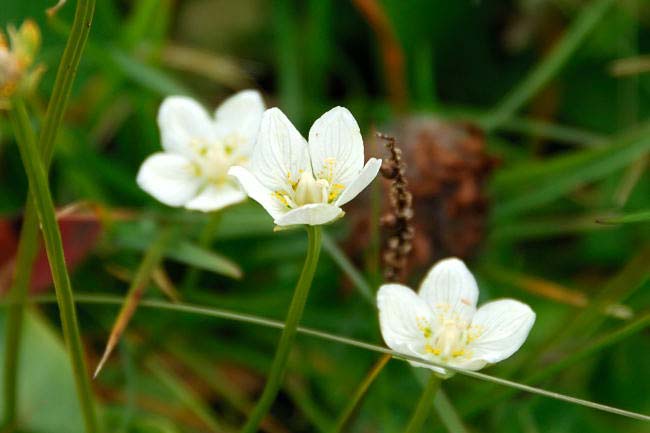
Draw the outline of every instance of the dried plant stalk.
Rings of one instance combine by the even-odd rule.
[[[386,146],[390,154],[389,158],[385,160],[381,168],[381,175],[390,181],[389,195],[390,211],[384,214],[381,219],[381,225],[386,228],[388,233],[382,254],[384,265],[384,276],[387,281],[403,281],[406,276],[408,256],[412,250],[412,242],[414,235],[414,228],[411,222],[413,216],[412,195],[408,190],[405,172],[406,166],[402,159],[402,151],[397,145],[394,137],[379,133],[378,137],[386,141]]]

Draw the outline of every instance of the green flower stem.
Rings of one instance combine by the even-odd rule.
[[[429,415],[437,392],[440,386],[441,380],[435,373],[432,373],[427,384],[413,413],[406,429],[405,428],[405,433],[419,433],[421,430],[424,423]]]
[[[283,379],[290,350],[292,346],[308,295],[317,265],[321,247],[321,228],[317,226],[307,226],[308,238],[308,250],[300,277],[296,286],[284,327],[268,377],[264,390],[256,406],[241,431],[243,433],[255,433],[260,423],[269,410],[277,395]]]
[[[436,395],[434,401],[434,408],[441,422],[446,428],[449,433],[468,433],[467,429],[464,425],[462,419],[442,387]]]
[[[341,432],[351,419],[354,413],[362,399],[365,396],[368,389],[391,358],[391,355],[383,355],[373,366],[359,386],[346,406],[337,419],[334,428],[332,429],[332,433],[337,433]]]
[[[64,335],[70,358],[78,395],[87,433],[94,433],[98,431],[96,418],[89,378],[87,373],[82,344],[78,326],[75,307],[71,285],[67,271],[60,231],[56,220],[55,209],[51,196],[44,166],[37,149],[33,134],[25,133],[18,133],[18,143],[32,193],[34,205],[42,228],[43,236],[54,283]],[[31,127],[29,123],[29,118],[23,101],[19,99],[14,99],[10,113],[12,121],[17,131],[29,131]]]
[[[21,231],[15,271],[10,295],[18,301],[8,312],[4,373],[4,384],[3,396],[5,404],[4,422],[6,426],[13,426],[17,418],[17,382],[21,332],[24,313],[24,305],[31,279],[31,271],[39,246],[39,231],[37,214],[30,192],[28,196],[23,224]],[[53,91],[48,106],[38,143],[45,173],[48,169],[53,155],[55,139],[64,113],[84,47],[90,30],[96,0],[78,0],[74,20],[67,43],[59,65]],[[24,142],[31,141],[36,142],[30,127],[18,128],[18,140]]]

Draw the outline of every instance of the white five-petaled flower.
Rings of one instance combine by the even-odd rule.
[[[210,212],[242,201],[247,197],[236,181],[227,174],[230,166],[247,164],[254,144],[265,107],[260,94],[256,91],[246,89],[229,98],[218,107],[213,119],[199,103],[188,97],[174,96],[166,98],[159,109],[158,118],[163,152],[154,153],[145,160],[138,173],[137,180],[140,187],[161,202],[170,206],[183,206],[188,209]]]
[[[370,158],[364,167],[364,150],[362,137],[357,122],[349,111],[342,107],[335,107],[320,117],[310,129],[308,143],[300,134],[285,115],[277,108],[269,109],[264,113],[249,168],[233,167],[229,172],[237,178],[248,195],[261,204],[279,226],[304,225],[318,225],[330,222],[344,215],[341,206],[353,199],[375,178],[381,165],[381,159]]]
[[[496,363],[509,357],[519,349],[527,337],[535,320],[535,314],[528,305],[512,299],[506,299],[489,302],[477,309],[478,287],[474,277],[461,260],[454,258],[439,261],[429,272],[422,283],[418,294],[405,286],[397,284],[384,284],[379,290],[377,297],[381,330],[384,340],[390,348],[398,352],[431,361],[468,370],[478,370],[489,364]],[[414,366],[427,367],[442,375],[451,375],[443,368],[412,362]]]

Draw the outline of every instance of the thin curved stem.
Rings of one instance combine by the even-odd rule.
[[[422,393],[417,405],[405,430],[405,433],[419,433],[421,430],[423,425],[430,413],[433,405],[433,400],[440,386],[441,380],[436,374],[432,373],[427,384]]]
[[[308,238],[308,248],[306,257],[300,277],[296,286],[284,327],[264,390],[256,406],[241,431],[243,433],[252,433],[256,432],[260,423],[267,413],[276,397],[283,380],[288,358],[306,302],[318,262],[321,246],[321,228],[317,226],[307,226]]]
[[[78,326],[72,288],[67,271],[60,231],[56,219],[55,210],[43,164],[34,140],[33,134],[18,134],[19,149],[28,178],[36,211],[42,227],[43,236],[55,288],[65,340],[71,363],[81,409],[87,433],[96,433],[98,429],[89,378],[87,373],[80,333]],[[18,131],[30,131],[29,118],[23,101],[19,99],[13,99],[10,114],[14,125]]]
[[[626,417],[643,421],[650,421],[650,415],[630,411],[582,399],[486,374],[478,371],[465,370],[457,367],[426,360],[409,355],[401,354],[388,348],[311,328],[298,327],[298,332],[312,337],[342,344],[382,354],[390,354],[393,358],[405,361],[411,361],[430,366],[443,368],[468,377],[497,384],[522,391]],[[254,315],[245,314],[230,310],[207,307],[184,303],[173,303],[165,301],[151,300],[142,300],[139,308],[149,308],[230,320],[278,329],[283,329],[286,325],[282,322]],[[108,305],[121,306],[125,298],[117,296],[96,294],[77,294],[74,302],[81,304]],[[55,302],[56,299],[51,296],[39,296],[32,299],[32,302],[41,303]],[[10,299],[0,301],[0,305],[7,305],[14,301]],[[618,335],[619,339],[623,335]]]
[[[18,361],[24,312],[24,304],[31,278],[32,266],[38,251],[39,231],[37,214],[30,191],[27,201],[16,261],[16,266],[10,295],[20,301],[13,305],[8,313],[4,373],[5,383],[3,394],[5,402],[4,424],[8,426],[14,425],[17,418],[17,391]],[[45,175],[46,175],[53,155],[55,139],[65,110],[80,61],[90,31],[96,0],[78,0],[75,15],[70,34],[59,65],[52,94],[49,101],[46,115],[38,142],[38,148],[41,154]],[[31,128],[27,128],[18,139],[22,141],[31,140],[35,142]],[[31,134],[31,138],[24,135]]]

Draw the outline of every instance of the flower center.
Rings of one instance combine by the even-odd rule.
[[[194,155],[194,167],[198,176],[205,178],[209,182],[215,184],[220,184],[225,182],[228,178],[227,172],[229,168],[234,165],[238,165],[246,162],[246,158],[239,154],[238,150],[243,143],[243,139],[235,134],[231,134],[223,139],[215,142],[208,142],[202,139],[193,139],[190,146]]]
[[[447,359],[464,355],[466,343],[464,336],[466,329],[457,322],[453,320],[446,320],[435,334],[430,341],[433,349],[441,359]]]
[[[429,355],[433,355],[442,362],[448,362],[461,357],[469,358],[471,355],[467,348],[468,344],[475,340],[482,331],[476,327],[468,325],[466,322],[458,317],[451,316],[438,310],[438,325],[432,328],[428,322],[424,319],[418,320],[418,326],[426,340],[424,348],[424,352]]]
[[[316,180],[310,170],[306,171],[302,171],[297,182],[291,180],[291,174],[286,175],[292,188],[289,192],[279,190],[274,192],[273,196],[289,209],[309,204],[324,203],[332,203],[340,194],[345,189],[344,185],[336,183],[332,184],[326,179],[320,177]]]
[[[316,203],[327,203],[330,189],[329,182],[323,179],[316,180],[310,171],[304,171],[301,175],[299,180],[295,188],[294,201],[297,206]]]

